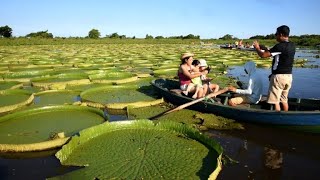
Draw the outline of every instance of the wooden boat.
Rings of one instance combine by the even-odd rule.
[[[256,51],[255,48],[248,48],[242,47],[244,48],[237,48],[237,50],[246,51]]]
[[[223,49],[233,49],[235,47],[231,46],[225,45],[220,45],[220,48]]]
[[[286,112],[282,111],[275,111],[269,108],[272,107],[263,100],[259,104],[241,105],[234,107],[227,105],[228,99],[234,95],[230,93],[226,93],[218,96],[217,98],[221,100],[220,102],[213,102],[208,99],[192,105],[187,108],[203,112],[210,113],[239,121],[254,123],[287,128],[305,132],[320,133],[320,99],[309,99],[289,98],[289,105],[290,109]],[[151,82],[152,85],[163,98],[173,104],[180,105],[187,103],[193,100],[192,98],[182,95],[179,86],[179,82],[175,80],[163,79],[156,79]]]

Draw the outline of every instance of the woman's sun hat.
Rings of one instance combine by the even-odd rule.
[[[188,57],[193,57],[194,55],[195,54],[191,53],[187,52],[189,53],[184,53],[182,54],[180,59],[182,60]]]
[[[205,59],[199,59],[200,63],[199,66],[202,67],[207,67],[208,66]]]

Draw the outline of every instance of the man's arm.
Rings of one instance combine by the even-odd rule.
[[[260,46],[258,42],[259,41],[254,41],[253,44],[254,48],[255,48],[257,53],[261,58],[265,58],[270,57],[272,56],[270,52],[267,50],[262,50],[261,51]]]

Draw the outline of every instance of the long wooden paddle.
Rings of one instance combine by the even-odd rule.
[[[150,118],[148,119],[152,120],[160,117],[164,115],[168,114],[172,112],[177,111],[192,105],[197,103],[205,99],[211,98],[226,92],[228,91],[228,88],[224,88],[224,89],[218,91],[214,93],[211,93],[206,96],[192,101],[181,105],[172,109],[161,113]]]

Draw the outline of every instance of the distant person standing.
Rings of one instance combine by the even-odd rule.
[[[291,42],[289,42],[289,35],[290,31],[289,26],[283,25],[278,27],[275,35],[278,42],[274,47],[269,50],[262,51],[258,42],[259,41],[254,41],[253,45],[256,50],[258,55],[263,58],[269,57],[273,56],[272,67],[272,73],[269,77],[270,81],[268,93],[268,104],[275,104],[275,111],[281,111],[280,102],[281,102],[284,111],[288,111],[289,107],[288,102],[288,96],[292,83],[292,69],[294,60],[295,50],[295,45]]]

